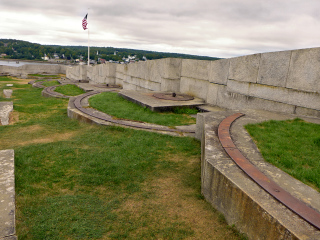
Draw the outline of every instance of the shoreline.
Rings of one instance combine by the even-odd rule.
[[[16,59],[12,59],[0,58],[0,63],[1,61],[8,62],[24,62],[33,63],[48,64],[52,64],[67,65],[76,65],[71,63],[67,63],[51,62],[47,61],[33,60]]]

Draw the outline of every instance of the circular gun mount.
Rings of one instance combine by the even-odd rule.
[[[174,93],[156,93],[152,95],[157,98],[166,100],[181,101],[187,101],[192,100],[195,98],[191,96],[186,94],[181,94],[173,92]]]

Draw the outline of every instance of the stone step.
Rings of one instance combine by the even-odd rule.
[[[15,221],[15,187],[14,164],[14,150],[10,149],[11,150],[0,150],[0,240],[17,240],[16,234]]]

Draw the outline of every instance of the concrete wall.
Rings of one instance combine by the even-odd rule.
[[[40,73],[47,74],[66,74],[66,70],[68,66],[64,65],[53,65],[45,64],[47,65],[41,64],[38,65],[34,64],[25,64],[25,65],[18,67],[8,66],[4,66],[0,65],[0,73],[19,77],[27,77],[28,74],[36,74]]]
[[[148,91],[171,91],[189,94],[204,99],[207,103],[230,109],[258,109],[295,114],[320,117],[320,48],[307,49],[257,54],[213,61],[208,61],[168,58],[125,65],[110,63],[90,67],[86,70],[87,66],[79,66],[67,69],[67,78],[79,80],[89,80],[96,83],[108,83],[121,85],[124,89]]]

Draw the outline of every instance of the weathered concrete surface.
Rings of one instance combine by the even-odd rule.
[[[197,98],[207,99],[208,89],[209,84],[210,84],[208,80],[202,80],[186,77],[181,77],[181,79],[180,92],[194,96],[199,97]]]
[[[209,73],[209,79],[210,83],[214,83],[221,84],[227,85],[226,84],[228,80],[229,71],[230,63],[230,59],[220,59],[222,60],[215,61],[211,61],[211,65]]]
[[[244,57],[231,58],[230,61],[229,75],[228,79],[230,79],[240,81],[256,83],[258,75],[259,65],[261,54],[253,54],[255,55],[242,56]]]
[[[10,112],[13,111],[13,102],[0,102],[0,124],[3,125],[7,125],[9,124],[9,120]]]
[[[251,240],[263,239],[267,240],[272,239],[320,239],[320,231],[316,229],[278,202],[263,190],[241,171],[223,150],[216,134],[218,125],[225,117],[235,113],[231,111],[217,111],[213,113],[206,113],[198,114],[197,121],[197,129],[196,136],[202,138],[202,150],[201,169],[202,191],[207,201],[224,214],[228,223],[233,224],[242,232],[246,233]],[[301,200],[304,201],[318,211],[320,211],[320,194],[314,190],[296,180],[264,161],[251,139],[243,128],[243,124],[262,121],[268,119],[276,119],[280,120],[296,117],[293,115],[289,116],[285,115],[274,114],[269,112],[255,111],[250,110],[246,112],[246,116],[241,118],[232,125],[231,134],[237,146],[245,154],[248,159],[282,187]],[[319,123],[320,119],[311,119]]]
[[[13,91],[12,89],[3,89],[3,93],[5,97],[6,98],[11,98]]]
[[[211,61],[197,60],[187,59],[183,59],[182,61],[182,65],[181,76],[195,79],[206,80],[208,81],[209,79],[209,74],[211,65]]]
[[[5,73],[8,75],[20,77],[27,77],[28,74],[35,74],[39,73],[46,74],[66,74],[66,70],[68,66],[64,65],[59,65],[51,64],[53,65],[47,64],[48,65],[38,64],[40,65],[32,64],[26,64],[19,67],[7,66],[0,65],[0,73]]]
[[[15,198],[14,165],[14,150],[0,150],[0,239],[5,239],[15,240],[18,238],[14,235],[16,234],[15,225]]]
[[[125,90],[119,91],[119,95],[125,98],[142,106],[150,108],[153,111],[162,111],[167,110],[173,107],[181,107],[185,106],[190,107],[194,107],[199,106],[204,104],[204,100],[197,98],[192,99],[194,100],[184,101],[177,101],[160,99],[152,96],[157,92],[144,92]]]
[[[260,66],[259,71],[257,82],[258,83],[272,86],[285,87],[286,85],[287,76],[290,62],[291,55],[291,51],[283,51],[281,52],[269,53],[265,53],[261,54]]]
[[[313,48],[309,49],[296,50],[292,51],[292,54],[286,87],[296,89],[320,93],[320,86],[319,82],[320,76],[320,48]]]

